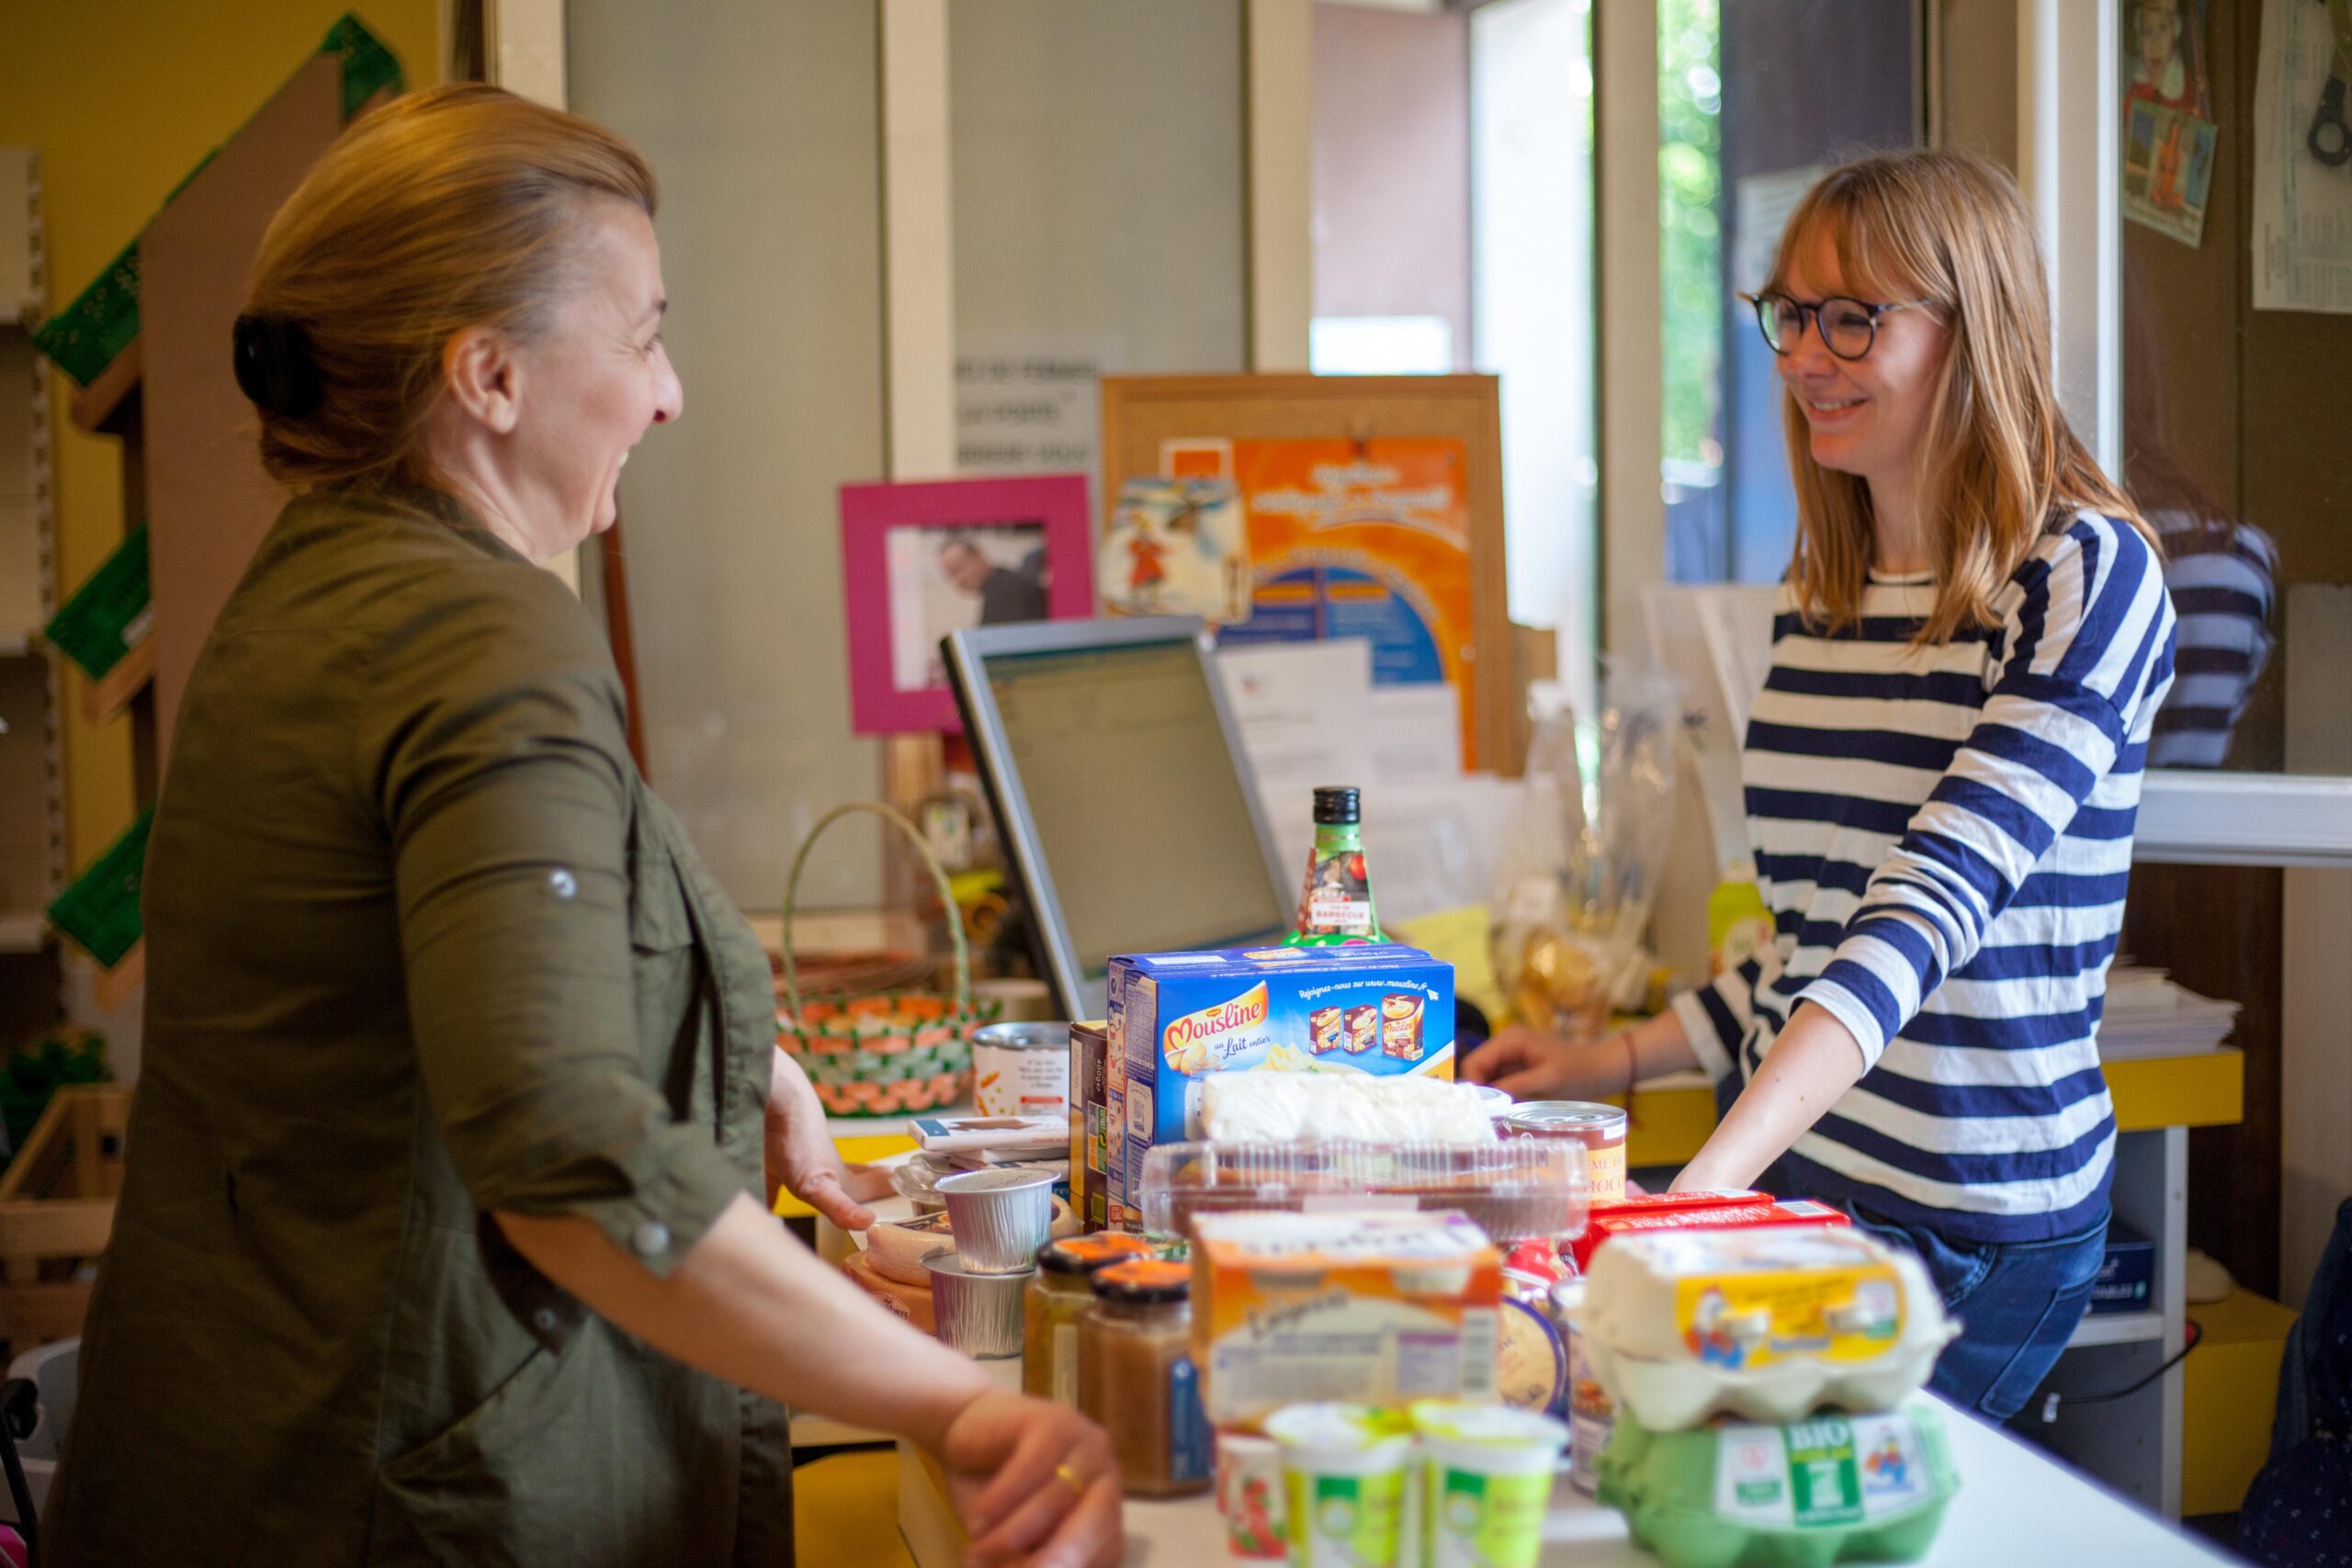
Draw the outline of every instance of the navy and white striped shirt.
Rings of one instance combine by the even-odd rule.
[[[2116,1124],[2094,1041],[2118,938],[2147,741],[2173,676],[2174,617],[2156,554],[2132,527],[2086,513],[2044,536],[1994,601],[2001,624],[1917,650],[1908,645],[1935,600],[1931,581],[1872,576],[1858,623],[1833,636],[1807,627],[1783,588],[1770,673],[1752,709],[1742,756],[1750,841],[1778,943],[1674,1005],[1710,1076],[1750,1077],[1797,1004],[1810,999],[1837,1015],[1860,1043],[1867,1072],[1789,1152],[1790,1175],[1797,1189],[1971,1241],[2020,1241],[2062,1236],[2095,1222],[2108,1199]]]
[[[2160,768],[2220,768],[2272,651],[2279,564],[2276,546],[2263,530],[2243,523],[2207,526],[2179,511],[2150,515],[2165,548],[2165,577],[2177,615],[2177,682],[2157,718],[2149,750],[2149,764]]]

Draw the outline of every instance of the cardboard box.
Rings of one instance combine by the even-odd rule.
[[[1454,1055],[1453,966],[1419,950],[1394,943],[1325,948],[1274,948],[1114,957],[1110,964],[1109,1032],[1114,1095],[1123,1101],[1126,1150],[1110,1177],[1115,1200],[1133,1208],[1143,1154],[1155,1145],[1199,1136],[1198,1081],[1210,1072],[1351,1070],[1379,1076],[1417,1074],[1452,1079]],[[1371,1013],[1362,1049],[1348,1049],[1345,1018],[1350,1009]]]
[[[1220,1427],[1252,1426],[1288,1403],[1326,1400],[1398,1405],[1423,1396],[1484,1401],[1496,1398],[1501,1256],[1466,1215],[1442,1211],[1419,1213],[1256,1213],[1203,1215],[1196,1222],[1193,1254],[1194,1361],[1203,1375],[1205,1413]]]
[[[2111,1223],[2106,1240],[2104,1258],[2094,1281],[2087,1309],[2091,1314],[2143,1312],[2151,1309],[2154,1262],[2153,1243],[2119,1223]]]
[[[1108,1106],[1105,1076],[1108,1066],[1107,1023],[1080,1022],[1070,1025],[1071,1202],[1084,1231],[1094,1232],[1109,1228],[1109,1192],[1106,1158]]]

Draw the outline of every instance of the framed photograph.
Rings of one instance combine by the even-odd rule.
[[[1127,496],[1156,485],[1229,483],[1239,505],[1250,614],[1222,618],[1220,640],[1227,645],[1361,637],[1373,647],[1374,718],[1388,751],[1516,775],[1522,738],[1505,569],[1498,380],[1490,376],[1326,377],[1267,374],[1240,376],[1104,377],[1102,386],[1106,541],[1117,539]],[[1133,587],[1115,575],[1107,550],[1101,568],[1106,603]]]
[[[960,725],[939,651],[940,639],[951,631],[978,625],[1085,617],[1093,613],[1088,490],[1084,474],[848,485],[840,490],[854,732],[863,735],[957,730]]]

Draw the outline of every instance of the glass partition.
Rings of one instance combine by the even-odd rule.
[[[793,852],[816,818],[840,801],[879,794],[878,748],[850,734],[836,487],[885,476],[876,16],[873,0],[808,6],[720,0],[675,10],[617,0],[570,0],[571,107],[633,139],[662,180],[658,228],[671,303],[663,332],[684,388],[684,418],[648,435],[623,476],[620,497],[649,773],[733,898],[747,910],[779,908]],[[879,842],[863,828],[812,860],[802,898],[814,907],[873,906],[880,893]]]

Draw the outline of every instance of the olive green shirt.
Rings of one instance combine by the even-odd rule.
[[[85,1325],[80,1393],[44,1543],[53,1564],[604,1566],[789,1562],[789,1452],[781,1411],[657,1353],[596,1317],[515,1254],[489,1214],[584,1215],[657,1275],[671,1271],[736,1194],[761,1190],[763,1119],[775,1037],[766,959],[628,754],[622,694],[605,645],[577,599],[447,499],[421,490],[341,491],[288,506],[220,615],[188,684],[145,870],[148,1010],[122,1200]]]

